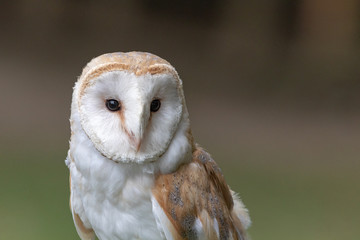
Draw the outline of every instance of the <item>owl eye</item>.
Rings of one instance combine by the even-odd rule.
[[[106,102],[106,106],[108,109],[108,110],[112,111],[116,111],[120,110],[121,107],[120,106],[119,102],[117,100],[113,99],[107,99]]]
[[[161,105],[161,103],[159,99],[156,99],[152,101],[150,107],[151,112],[157,112],[159,109]]]

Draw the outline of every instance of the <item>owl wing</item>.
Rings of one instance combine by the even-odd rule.
[[[181,166],[176,172],[169,174],[157,176],[155,185],[152,191],[152,197],[153,211],[156,218],[158,227],[164,234],[166,239],[233,239],[246,240],[246,234],[245,229],[250,225],[250,220],[246,209],[238,197],[229,188],[225,181],[220,169],[210,155],[200,148],[194,150],[192,162]]]
[[[74,223],[78,234],[81,239],[82,240],[95,240],[95,234],[93,230],[93,229],[85,227],[85,226],[79,215],[75,211],[71,203],[72,196],[72,192],[71,173],[69,177],[70,193],[70,201],[69,203],[73,218]],[[65,161],[69,161],[68,159]]]
[[[75,213],[72,209],[73,218],[76,229],[78,234],[81,239],[82,240],[95,240],[95,234],[93,230],[94,229],[89,229],[85,227],[82,221],[77,213]]]

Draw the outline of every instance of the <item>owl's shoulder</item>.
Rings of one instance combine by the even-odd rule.
[[[181,239],[185,238],[190,239],[199,238],[203,237],[207,239],[226,239],[231,236],[235,239],[244,239],[245,233],[244,227],[234,208],[234,200],[236,204],[240,200],[233,196],[233,192],[229,188],[219,167],[209,154],[198,146],[193,153],[193,158],[191,162],[181,166],[173,173],[164,175],[160,175],[156,178],[155,185],[152,192],[156,202],[166,216],[168,228],[175,239]]]

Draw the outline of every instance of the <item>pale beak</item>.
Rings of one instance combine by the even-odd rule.
[[[139,152],[143,138],[144,133],[145,125],[144,121],[141,121],[139,128],[139,134],[135,141],[136,152]]]
[[[139,118],[136,125],[137,125],[135,129],[133,130],[135,130],[132,135],[133,135],[132,139],[130,139],[136,152],[139,152],[141,147],[142,142],[147,125],[148,121],[148,114],[146,114],[146,111],[143,107],[141,114],[138,115],[140,116]]]

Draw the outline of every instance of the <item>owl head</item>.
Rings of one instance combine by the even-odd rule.
[[[95,58],[87,64],[74,87],[71,118],[73,135],[85,133],[88,139],[100,154],[112,161],[117,162],[138,164],[161,161],[170,168],[186,160],[186,156],[190,155],[193,148],[192,137],[190,131],[190,125],[181,81],[175,69],[166,61],[152,54],[137,52],[117,53],[105,54]]]

